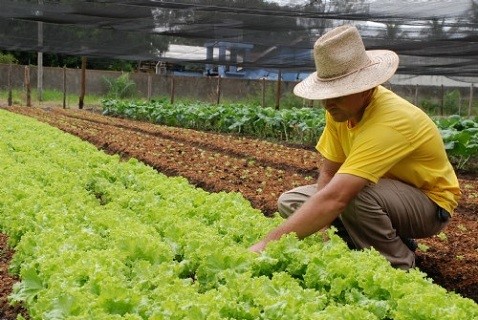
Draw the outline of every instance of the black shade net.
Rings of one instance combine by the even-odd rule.
[[[313,0],[309,1],[214,0],[201,1],[197,0],[168,1],[156,0],[81,1],[55,0],[13,1],[0,1],[0,50],[35,51],[92,57],[103,57],[142,61],[160,61],[179,64],[224,65],[242,68],[285,70],[299,72],[311,72],[315,68],[311,53],[314,42],[320,35],[334,27],[346,23],[355,24],[359,29],[367,49],[391,49],[400,55],[399,73],[417,75],[436,75],[472,77],[478,75],[478,0],[395,0],[329,1]]]

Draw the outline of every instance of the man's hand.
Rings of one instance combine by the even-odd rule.
[[[268,242],[278,240],[283,235],[293,232],[301,239],[306,237],[328,226],[337,218],[347,205],[360,191],[368,182],[367,180],[350,174],[336,174],[327,185],[309,198],[299,209],[280,225],[267,234],[263,239],[248,249],[253,252],[261,252],[266,246]]]
[[[249,246],[249,251],[257,253],[259,253],[265,249],[267,243],[263,240],[261,241],[260,241],[250,247]]]

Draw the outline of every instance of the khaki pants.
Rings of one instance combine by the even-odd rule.
[[[403,269],[413,268],[415,264],[415,255],[402,240],[402,238],[425,238],[437,234],[445,227],[447,223],[438,219],[437,214],[439,207],[418,189],[399,181],[388,179],[382,179],[376,184],[368,184],[351,202],[340,216],[341,221],[355,247],[359,249],[373,247],[378,251],[395,267]],[[308,185],[295,188],[282,194],[278,200],[279,213],[285,218],[291,215],[298,208],[312,195],[316,192],[316,185]]]

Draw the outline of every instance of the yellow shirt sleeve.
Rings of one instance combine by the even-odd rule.
[[[333,162],[342,163],[345,161],[346,157],[339,138],[336,126],[333,125],[331,118],[328,112],[326,112],[326,124],[323,132],[316,146],[316,148],[322,156]]]

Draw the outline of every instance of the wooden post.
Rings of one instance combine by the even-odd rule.
[[[265,101],[266,93],[266,80],[264,76],[261,80],[262,97],[262,107],[265,107],[266,105]]]
[[[473,103],[473,83],[471,83],[470,88],[469,102],[468,107],[468,116],[471,116],[472,107]]]
[[[171,77],[171,82],[170,99],[170,103],[173,104],[174,104],[175,96],[175,80],[174,73]]]
[[[37,56],[37,98],[40,103],[43,101],[43,53],[38,51]],[[43,23],[39,22],[39,26],[43,25],[41,24]]]
[[[28,66],[25,66],[24,80],[24,84],[26,92],[26,103],[27,107],[31,107],[31,96],[30,77],[30,71]]]
[[[444,86],[442,83],[441,88],[441,98],[440,115],[443,116],[444,114],[444,98],[445,94],[444,90]]]
[[[84,104],[84,100],[86,89],[86,70],[87,58],[84,56],[82,56],[81,59],[81,83],[80,90],[79,105],[79,109],[83,109]]]
[[[218,78],[216,91],[216,95],[217,99],[216,103],[218,106],[220,102],[221,92],[221,76],[219,73]]]
[[[280,107],[281,88],[281,70],[279,70],[278,75],[277,84],[276,101],[276,109],[279,109]]]
[[[12,87],[11,80],[12,64],[9,64],[8,75],[8,106],[12,106],[13,101],[12,100]]]
[[[147,98],[149,102],[151,100],[152,92],[152,76],[150,72],[148,72],[147,85]]]
[[[66,97],[67,93],[66,82],[66,64],[63,68],[63,109],[67,108],[66,107]]]

